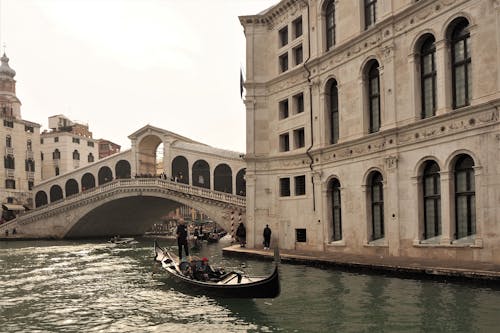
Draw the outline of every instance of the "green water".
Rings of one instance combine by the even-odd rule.
[[[248,332],[500,332],[500,289],[462,284],[454,284],[348,273],[298,265],[282,264],[280,268],[282,289],[281,295],[275,299],[241,300],[220,300],[180,292],[177,284],[159,272],[152,275],[152,239],[139,239],[135,245],[114,245],[101,240],[18,242],[0,242],[0,332]],[[228,268],[242,268],[250,274],[268,274],[272,268],[272,263],[250,259],[223,257],[221,249],[229,243],[203,245],[199,253]],[[170,246],[172,242],[162,241],[161,245]]]

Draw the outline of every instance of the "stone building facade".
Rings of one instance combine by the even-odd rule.
[[[89,131],[89,125],[72,121],[63,115],[56,115],[48,118],[48,121],[50,130],[42,132],[40,136],[41,148],[43,158],[42,163],[42,179],[47,179],[80,168],[96,161],[99,157],[99,149],[98,140],[92,138],[92,132]]]
[[[9,65],[9,59],[4,53],[1,58],[0,73],[0,149],[5,163],[0,164],[0,202],[2,206],[1,213],[2,219],[9,219],[19,212],[32,205],[31,192],[32,187],[41,181],[40,136],[40,125],[21,118],[21,103],[16,94],[16,82],[14,78],[16,73]]]
[[[500,0],[284,0],[257,15],[239,17],[245,31],[247,49],[245,97],[247,128],[247,240],[250,246],[261,248],[263,227],[269,223],[281,248],[367,255],[462,259],[500,263],[500,126],[499,122],[500,90]]]

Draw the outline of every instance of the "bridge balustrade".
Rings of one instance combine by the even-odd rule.
[[[35,221],[39,216],[56,209],[105,193],[112,191],[116,189],[131,188],[139,189],[144,187],[144,189],[153,187],[167,189],[176,192],[181,195],[190,195],[231,204],[236,206],[245,207],[247,198],[223,192],[219,192],[204,188],[197,187],[185,184],[157,178],[137,178],[135,179],[118,179],[108,183],[92,188],[57,201],[20,214],[17,218],[2,226],[15,223],[18,219]]]

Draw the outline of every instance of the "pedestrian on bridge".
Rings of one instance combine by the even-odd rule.
[[[178,246],[179,264],[182,260],[182,247],[184,247],[186,257],[189,257],[188,241],[187,236],[188,238],[188,233],[187,228],[183,219],[180,219],[178,224],[176,233],[177,237]]]

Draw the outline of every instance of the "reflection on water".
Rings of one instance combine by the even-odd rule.
[[[221,300],[181,293],[173,281],[161,273],[153,275],[152,244],[151,239],[143,239],[133,245],[116,245],[97,240],[89,241],[0,242],[0,332],[9,332],[268,332],[483,332],[495,331],[500,325],[500,291],[488,288],[368,275],[353,274],[298,265],[281,265],[282,293],[277,299],[237,300]],[[249,259],[222,257],[221,248],[227,244],[203,245],[199,255],[211,257],[212,263],[219,263],[229,269],[244,265],[247,272],[253,274],[268,274],[272,269],[272,262]]]

